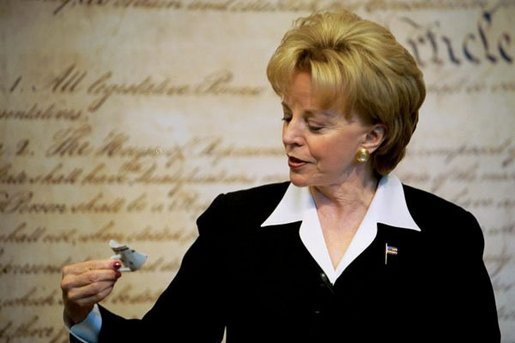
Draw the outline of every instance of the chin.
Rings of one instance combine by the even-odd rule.
[[[310,186],[310,183],[304,178],[294,174],[290,173],[290,177],[289,178],[291,183],[298,187],[305,187]]]

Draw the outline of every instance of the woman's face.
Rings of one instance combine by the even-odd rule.
[[[370,127],[364,124],[354,115],[348,120],[342,112],[318,108],[317,101],[312,92],[310,73],[300,72],[294,77],[291,88],[284,98],[283,103],[283,122],[282,139],[288,159],[288,164],[290,168],[290,179],[296,186],[329,186],[342,184],[351,175],[364,166],[355,161],[355,154],[365,141]]]

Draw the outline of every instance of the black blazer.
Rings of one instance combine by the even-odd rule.
[[[101,307],[103,323],[99,339],[103,342],[220,342],[227,326],[227,343],[278,342],[500,342],[500,337],[493,289],[482,259],[484,241],[480,226],[470,213],[455,205],[423,191],[404,186],[409,211],[420,228],[420,232],[378,224],[378,235],[368,248],[349,265],[333,286],[301,242],[299,235],[300,222],[261,228],[262,224],[279,203],[290,183],[281,183],[220,195],[198,219],[199,236],[185,256],[178,274],[142,320],[126,320]],[[384,264],[386,242],[398,248],[398,254],[389,256],[388,265]]]

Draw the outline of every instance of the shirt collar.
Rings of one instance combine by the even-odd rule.
[[[330,282],[334,284],[343,271],[372,243],[377,234],[377,224],[381,223],[391,226],[419,231],[420,229],[413,219],[407,207],[402,184],[394,175],[383,177],[379,183],[376,192],[367,212],[342,258],[335,268],[332,263],[325,242],[314,201],[307,187],[300,188],[290,184],[281,201],[272,213],[262,225],[262,227],[285,224],[295,222],[301,222],[298,235],[306,248],[327,276]]]
[[[376,222],[396,227],[420,231],[420,229],[412,217],[408,209],[404,193],[403,187],[399,179],[394,174],[381,177],[376,192],[367,212],[366,216]],[[315,205],[311,193],[307,187],[300,187],[290,184],[282,199],[270,216],[262,223],[261,227],[285,224],[300,221],[305,217],[305,212],[311,210]]]

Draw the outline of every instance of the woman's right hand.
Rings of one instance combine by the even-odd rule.
[[[61,289],[65,316],[75,324],[84,320],[92,309],[94,305],[102,300],[110,294],[116,282],[121,274],[118,270],[121,266],[120,261],[111,259],[106,260],[95,260],[82,262],[64,266],[62,270]]]

